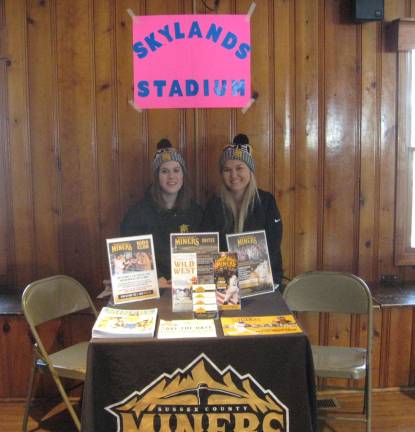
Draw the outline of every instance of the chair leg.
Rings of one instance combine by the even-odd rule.
[[[67,408],[76,427],[79,432],[81,431],[81,425],[80,420],[75,411],[62,384],[60,380],[57,376],[55,372],[53,370],[52,375],[52,376],[56,384],[60,394]]]
[[[29,415],[29,412],[33,394],[34,383],[37,370],[36,362],[37,358],[35,351],[33,353],[33,359],[32,366],[29,379],[29,384],[27,397],[24,414],[23,418],[22,429],[23,432],[27,432],[27,427]]]
[[[371,397],[372,399],[371,388],[371,379],[369,378],[368,386],[366,394],[366,417],[367,421],[366,426],[366,432],[371,432],[372,409],[372,402]]]
[[[370,370],[366,370],[365,378],[364,395],[363,414],[366,418],[366,432],[370,432],[371,430],[371,408],[372,410],[371,403],[371,385]]]

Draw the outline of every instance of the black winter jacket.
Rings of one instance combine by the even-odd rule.
[[[200,230],[200,225],[203,213],[201,208],[196,202],[192,201],[190,208],[186,211],[181,211],[177,209],[163,209],[157,206],[153,201],[149,193],[147,193],[144,199],[129,209],[123,219],[120,229],[122,236],[130,236],[152,234],[154,243],[158,277],[164,277],[169,280],[171,277],[170,242],[170,233],[191,232],[196,232]]]
[[[243,232],[265,230],[266,233],[271,265],[274,281],[276,283],[281,283],[283,274],[282,267],[281,247],[282,233],[282,223],[280,213],[274,197],[271,193],[258,189],[260,200],[256,200],[253,210],[249,212],[244,224]],[[202,226],[202,231],[219,231],[220,239],[220,251],[227,251],[226,235],[234,232],[233,222],[231,226],[226,226],[225,211],[225,207],[218,196],[214,196],[208,203],[203,217]],[[231,213],[227,219],[232,220]]]

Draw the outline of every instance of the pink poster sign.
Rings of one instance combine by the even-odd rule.
[[[250,64],[251,55],[250,34],[250,22],[247,15],[167,15],[163,16],[134,16],[133,22],[134,103],[140,109],[157,108],[206,108],[245,107],[251,99],[251,87]]]

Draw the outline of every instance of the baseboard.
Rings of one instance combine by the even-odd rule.
[[[353,394],[353,393],[357,394],[362,393],[362,388],[361,390],[357,389],[325,389],[323,390],[317,390],[317,394],[323,396],[323,395],[342,394]],[[406,392],[410,393],[415,392],[415,387],[411,386],[412,387],[398,387],[376,388],[372,388],[372,393],[377,393],[398,392]]]

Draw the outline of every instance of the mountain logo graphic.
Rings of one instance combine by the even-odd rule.
[[[204,432],[213,431],[236,432],[289,432],[289,410],[271,391],[263,388],[251,374],[240,375],[230,364],[221,371],[203,352],[183,369],[176,369],[172,374],[164,373],[144,388],[133,392],[122,400],[104,408],[117,419],[117,432]]]

